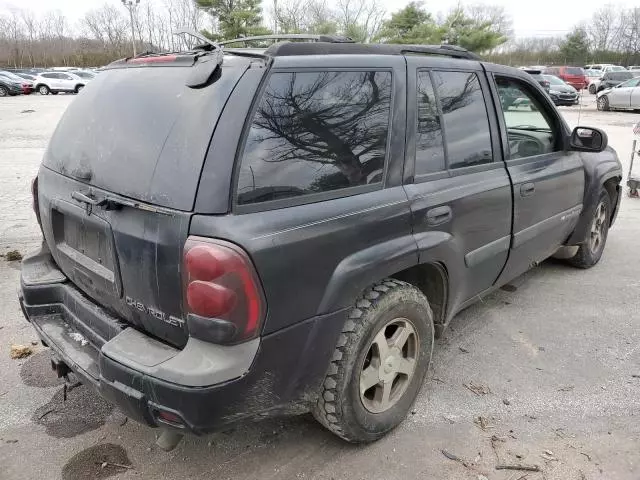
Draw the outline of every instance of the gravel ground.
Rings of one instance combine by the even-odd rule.
[[[63,403],[62,385],[49,369],[47,350],[34,345],[35,354],[28,359],[10,360],[9,344],[36,341],[34,331],[22,318],[16,298],[20,264],[0,258],[0,479],[162,478],[173,479],[189,478],[252,479],[256,478],[371,479],[443,478],[480,480],[555,479],[640,479],[640,351],[640,312],[638,243],[640,236],[640,200],[625,199],[600,265],[588,271],[574,270],[557,261],[548,261],[511,283],[511,288],[499,291],[461,313],[436,346],[432,370],[409,419],[387,437],[370,446],[349,446],[322,429],[308,416],[251,424],[204,438],[188,438],[173,453],[160,452],[154,445],[156,432],[130,421],[82,385],[71,390]],[[57,120],[73,96],[4,98],[0,104],[0,169],[3,181],[0,196],[0,255],[10,250],[28,251],[39,243],[39,231],[31,210],[29,186]],[[630,155],[632,124],[640,118],[632,113],[596,112],[592,96],[586,96],[579,124],[604,128],[626,166]],[[542,473],[494,470],[497,463],[521,463],[541,466]],[[560,109],[572,125],[578,124],[578,107]],[[489,393],[477,395],[463,386],[472,383],[487,387]],[[462,459],[456,462],[443,455],[442,449]]]

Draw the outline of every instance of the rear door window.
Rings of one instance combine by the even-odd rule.
[[[430,76],[428,71],[419,71],[417,81],[417,122],[416,145],[415,175],[422,175],[446,170],[441,121]]]
[[[390,121],[392,72],[380,71],[325,71],[320,72],[293,72],[272,74],[255,113],[248,133],[240,166],[237,188],[237,204],[242,205],[306,196],[356,187],[382,185]]]
[[[478,76],[475,72],[432,71],[433,83],[442,109],[448,166],[451,169],[480,165],[493,162],[490,128],[486,104]]]

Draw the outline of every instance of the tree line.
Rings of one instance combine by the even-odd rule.
[[[173,36],[173,30],[184,27],[199,31],[214,40],[224,40],[255,35],[301,33],[345,35],[359,42],[377,42],[415,44],[447,44],[458,45],[479,53],[489,60],[513,65],[550,64],[583,65],[590,62],[606,62],[624,64],[640,64],[640,8],[620,8],[605,6],[594,13],[591,21],[576,26],[566,35],[554,37],[515,38],[508,13],[500,6],[481,5],[457,6],[445,13],[435,14],[417,0],[394,12],[386,12],[379,0],[273,0],[263,9],[261,0],[143,0],[135,11],[133,38],[128,12],[120,5],[107,4],[87,12],[77,23],[71,24],[61,12],[54,10],[39,14],[27,9],[10,9],[0,14],[0,66],[14,67],[85,66],[101,66],[115,59],[131,55],[133,41],[138,52],[174,51],[194,47],[193,39]]]

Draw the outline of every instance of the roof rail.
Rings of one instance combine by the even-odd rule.
[[[348,37],[328,35],[296,34],[276,34],[272,35],[267,35],[247,37],[242,37],[227,41],[219,42],[219,45],[224,45],[238,43],[245,43],[253,41],[274,40],[274,41],[283,40],[302,40],[318,42],[335,43],[355,43],[352,39]]]
[[[402,53],[418,54],[435,55],[439,55],[457,58],[475,60],[481,60],[481,57],[476,54],[456,45],[448,45],[408,45],[402,49]]]

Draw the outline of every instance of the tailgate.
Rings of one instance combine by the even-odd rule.
[[[41,219],[45,239],[58,266],[77,287],[95,301],[119,317],[156,336],[178,346],[184,345],[187,336],[182,319],[182,288],[181,275],[182,249],[186,240],[191,213],[165,209],[160,213],[148,205],[149,210],[124,206],[112,209],[96,207],[89,209],[86,204],[73,199],[74,191],[100,199],[107,195],[115,199],[113,194],[93,187],[90,193],[87,185],[42,167],[39,176],[39,195]]]

